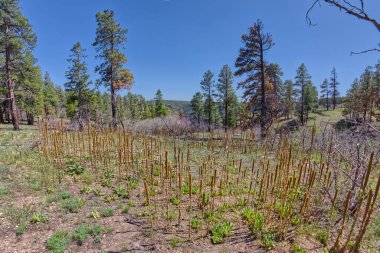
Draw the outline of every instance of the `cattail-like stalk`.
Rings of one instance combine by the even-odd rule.
[[[338,251],[340,246],[340,239],[343,233],[345,226],[346,219],[347,215],[347,212],[349,204],[351,197],[352,192],[350,190],[347,194],[347,195],[344,206],[344,210],[342,222],[341,229],[339,231],[338,235],[336,239],[332,250],[334,251]]]
[[[146,202],[148,206],[150,206],[150,202],[149,189],[148,184],[145,180],[144,182],[146,197]]]

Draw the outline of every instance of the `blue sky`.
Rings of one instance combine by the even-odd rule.
[[[210,68],[216,75],[224,64],[234,65],[241,43],[241,35],[247,32],[248,27],[258,19],[263,21],[266,31],[270,32],[276,45],[267,55],[267,61],[278,63],[283,69],[285,79],[294,79],[297,67],[304,62],[312,76],[314,84],[319,87],[323,79],[330,76],[331,69],[335,66],[337,70],[342,93],[348,89],[354,78],[359,76],[367,65],[374,65],[380,57],[380,53],[369,53],[350,57],[350,51],[357,51],[372,48],[380,41],[380,33],[370,24],[356,19],[326,5],[315,8],[311,15],[317,26],[309,27],[305,19],[305,13],[313,0],[122,0],[20,0],[24,11],[38,37],[38,45],[34,52],[43,70],[49,72],[54,82],[62,85],[65,81],[65,72],[68,66],[66,59],[73,44],[79,41],[87,50],[89,70],[94,81],[97,77],[94,71],[97,62],[92,44],[95,38],[96,25],[95,16],[96,12],[106,9],[113,9],[119,22],[129,30],[126,52],[128,60],[127,66],[134,73],[135,81],[131,91],[152,99],[157,89],[162,89],[165,99],[189,100],[195,92],[200,90],[200,81],[204,72]],[[380,0],[369,0],[367,4],[368,12],[378,19],[380,18]]]

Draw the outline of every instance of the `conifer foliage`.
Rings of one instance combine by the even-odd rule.
[[[240,52],[235,64],[237,70],[235,74],[237,76],[245,76],[244,80],[238,83],[238,87],[244,90],[243,98],[248,104],[248,108],[253,114],[253,121],[259,121],[261,128],[261,135],[265,137],[268,126],[269,127],[271,120],[268,116],[268,105],[267,100],[268,92],[267,92],[269,83],[266,80],[266,74],[267,62],[265,61],[266,53],[275,45],[270,34],[264,32],[264,24],[258,19],[249,29],[248,34],[243,34],[242,37],[243,47],[240,48]]]

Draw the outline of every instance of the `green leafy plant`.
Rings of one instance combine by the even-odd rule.
[[[113,208],[109,207],[105,207],[107,208],[100,209],[99,212],[102,217],[110,217],[114,215],[114,211]]]
[[[181,201],[179,197],[178,196],[174,196],[172,199],[172,203],[175,207],[176,206],[180,205]]]
[[[200,218],[196,217],[194,218],[190,221],[191,228],[194,229],[198,229],[200,228],[202,224],[202,220]]]
[[[65,250],[68,245],[70,238],[69,233],[61,231],[57,231],[59,232],[55,232],[47,241],[47,243],[46,247],[49,252],[56,253],[64,253]]]
[[[84,206],[85,202],[85,200],[81,198],[70,198],[62,202],[62,208],[67,211],[71,213],[75,213],[79,212],[80,209]]]
[[[80,226],[75,230],[73,235],[73,239],[75,239],[79,245],[82,245],[86,240],[88,236],[89,232],[89,227],[87,226]]]
[[[270,232],[268,232],[263,234],[263,237],[261,241],[261,246],[269,250],[274,248],[276,242],[276,238],[274,233]]]
[[[174,248],[174,247],[178,247],[183,241],[181,238],[177,237],[172,237],[174,238],[171,238],[169,242],[170,246]]]
[[[293,245],[292,250],[293,253],[307,253],[307,251],[300,246],[298,245]]]
[[[128,197],[128,193],[123,185],[119,185],[115,187],[114,192],[118,197],[122,198],[126,198]]]
[[[249,225],[250,233],[256,237],[260,237],[261,233],[262,234],[264,227],[264,216],[261,212],[255,211],[249,208],[245,208],[242,212],[243,219],[247,220]]]
[[[24,234],[27,228],[28,228],[28,224],[27,223],[23,223],[21,224],[18,226],[17,226],[15,230],[16,234],[16,235],[20,235]]]
[[[230,222],[227,221],[213,225],[212,229],[211,227],[211,233],[212,235],[211,239],[214,244],[219,244],[223,242],[225,238],[229,236],[230,233],[233,228],[233,224]]]
[[[322,245],[326,246],[329,238],[329,234],[328,233],[324,231],[321,231],[317,233],[317,240],[322,243]]]
[[[88,186],[86,185],[82,187],[81,192],[82,193],[89,194],[91,192],[91,188]]]
[[[96,210],[92,210],[91,212],[91,216],[95,219],[99,219],[100,217],[100,213]]]
[[[38,213],[34,213],[31,218],[30,222],[33,223],[46,222],[47,220],[46,216],[42,215],[44,214]]]
[[[73,164],[68,167],[67,173],[72,176],[75,175],[79,175],[83,174],[85,170],[84,167],[79,164]]]
[[[128,206],[124,206],[122,209],[122,213],[127,214],[129,213],[130,209],[130,207]]]

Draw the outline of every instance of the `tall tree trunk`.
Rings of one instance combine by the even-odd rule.
[[[301,123],[303,126],[305,122],[304,121],[304,84],[302,81],[301,87],[302,85],[301,90],[301,113],[300,115]]]
[[[211,86],[209,89],[208,108],[209,106],[208,110],[209,108],[208,115],[208,132],[211,132],[211,113],[212,115],[211,110],[212,112],[211,103]]]
[[[228,127],[228,91],[227,86],[226,84],[225,99],[225,131],[227,131]]]
[[[326,96],[327,98],[327,112],[329,109],[329,102],[328,91]]]
[[[14,92],[14,86],[12,74],[11,59],[11,50],[8,46],[6,49],[6,63],[5,61],[6,69],[6,80],[8,92],[8,98],[9,110],[11,114],[13,127],[14,130],[19,130],[19,121],[18,117],[16,104]],[[5,29],[8,30],[8,28]]]
[[[115,94],[115,90],[113,86],[113,82],[111,85],[111,101],[112,117],[112,125],[115,126],[116,126],[117,120],[116,122],[117,113],[116,98]]]
[[[30,125],[34,125],[34,117],[33,113],[29,112],[26,112],[27,118],[27,124]]]
[[[3,108],[4,107],[0,106],[0,123],[3,124],[5,123],[4,117]]]
[[[265,73],[264,58],[263,45],[261,40],[260,47],[260,61],[261,81],[261,117],[260,121],[261,127],[261,137],[266,137],[266,127],[267,115],[266,100],[266,96],[265,77]]]
[[[111,81],[110,85],[111,95],[111,101],[112,119],[112,126],[115,127],[117,126],[117,111],[116,100],[114,83],[115,79],[114,81],[115,76],[114,75],[114,70],[113,61],[111,58],[111,64],[110,68],[111,74]],[[111,49],[112,55],[114,52],[114,46],[113,37],[112,40],[111,45]]]

